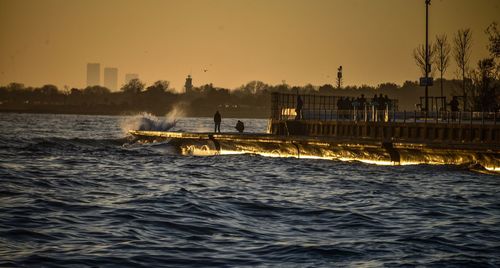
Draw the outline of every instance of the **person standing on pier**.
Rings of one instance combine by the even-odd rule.
[[[379,101],[377,95],[375,94],[371,101],[371,107],[372,121],[376,122],[378,117],[377,113],[379,104]]]
[[[214,124],[215,122],[214,132],[220,132],[218,133],[222,132],[220,130],[221,120],[221,116],[218,110],[217,110],[214,116]]]
[[[367,101],[364,95],[365,94],[361,94],[361,97],[359,99],[359,104],[361,109],[365,109],[366,101]]]
[[[384,101],[385,105],[384,106],[385,114],[384,119],[386,122],[390,122],[391,121],[390,112],[391,108],[392,110],[392,105],[391,98],[390,100],[387,94],[384,97]]]
[[[352,108],[353,119],[357,122],[359,119],[359,114],[360,108],[359,110],[360,103],[359,98],[360,97],[356,98],[353,97],[351,102]]]
[[[459,103],[457,97],[458,96],[453,96],[453,98],[450,102],[449,105],[451,106],[452,120],[453,121],[457,120],[456,119],[457,114],[459,111]]]
[[[296,111],[296,115],[295,120],[299,120],[302,119],[302,111],[301,113],[303,106],[303,101],[298,93],[297,94],[297,105],[295,111]]]
[[[367,114],[367,106],[366,108],[367,101],[364,95],[365,94],[361,94],[361,97],[359,99],[359,106],[361,118],[365,121],[368,119]]]
[[[343,117],[340,115],[343,111],[342,112],[343,108],[343,103],[344,105],[343,97],[340,97],[337,101],[336,106],[337,104],[337,119],[341,119]]]
[[[382,94],[379,94],[378,101],[378,121],[381,122],[385,121],[385,109],[386,105],[385,100]]]

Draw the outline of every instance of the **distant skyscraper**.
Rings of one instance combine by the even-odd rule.
[[[125,75],[125,83],[128,83],[130,80],[135,79],[139,79],[139,75],[137,74],[131,73],[129,73]]]
[[[188,77],[186,79],[184,87],[185,89],[185,93],[189,93],[191,92],[193,88],[191,75],[188,75]]]
[[[100,85],[100,64],[98,63],[88,63],[87,66],[87,86],[93,86]]]
[[[116,68],[104,68],[104,87],[105,87],[111,90],[115,90],[117,89],[117,85],[118,69]]]

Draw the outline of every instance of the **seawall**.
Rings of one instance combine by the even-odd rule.
[[[500,150],[498,146],[491,143],[475,143],[456,141],[428,140],[424,142],[420,140],[384,139],[368,137],[356,137],[358,138],[321,135],[316,136],[240,133],[225,133],[221,134],[207,133],[168,132],[148,131],[129,131],[138,141],[147,142],[169,141],[170,145],[174,146],[180,154],[195,155],[212,155],[228,153],[248,153],[281,157],[316,158],[351,160],[388,164],[431,164],[480,165],[490,170],[500,170]],[[322,129],[316,125],[314,129]]]
[[[473,146],[482,144],[487,145],[492,148],[499,148],[500,144],[500,125],[492,124],[481,124],[481,122],[461,123],[462,124],[452,122],[448,124],[428,122],[420,122],[416,123],[410,122],[391,122],[337,121],[307,120],[270,120],[268,132],[277,135],[291,135],[308,136],[331,137],[355,139],[367,139],[376,140],[384,142],[408,142],[428,144],[436,142],[447,143],[451,146],[468,144]]]

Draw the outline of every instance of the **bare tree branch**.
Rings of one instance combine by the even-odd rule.
[[[436,53],[436,67],[441,74],[441,79],[446,71],[449,64],[450,54],[451,50],[451,46],[448,41],[447,38],[447,34],[443,34],[436,37],[435,49]]]
[[[500,58],[500,33],[496,26],[498,26],[496,22],[492,22],[487,28],[485,32],[488,34],[489,41],[488,48],[492,57],[496,58]]]
[[[443,90],[443,77],[449,65],[449,55],[451,51],[451,46],[447,40],[447,34],[437,35],[436,38],[435,48],[436,54],[436,62],[437,68],[440,73],[440,81],[441,97],[445,96],[444,95]]]
[[[417,66],[421,72],[422,76],[425,76],[425,45],[422,44],[418,46],[413,50],[413,57]],[[429,55],[429,64],[430,66],[435,65],[436,61],[436,47],[431,43],[430,42],[428,51]],[[435,70],[436,69],[431,67],[430,74],[431,77],[434,76]]]
[[[462,88],[464,99],[464,111],[467,107],[467,105],[468,99],[467,101],[466,78],[466,74],[469,68],[469,63],[472,47],[472,33],[470,29],[461,29],[457,31],[457,32],[454,38],[454,58],[461,72],[462,76]]]

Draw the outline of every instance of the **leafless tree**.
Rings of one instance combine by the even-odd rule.
[[[420,69],[422,76],[425,76],[426,72],[425,66],[426,64],[425,49],[425,45],[421,44],[413,50],[413,56],[418,68]],[[434,76],[435,70],[431,66],[436,64],[436,49],[435,51],[436,46],[435,46],[431,43],[428,50],[429,56],[430,77]]]
[[[489,40],[488,48],[492,57],[496,58],[500,58],[500,33],[498,29],[497,30],[498,23],[494,22],[487,27],[486,31],[485,31],[488,36]]]
[[[496,79],[497,75],[495,63],[493,58],[486,58],[479,61],[476,70],[471,70],[470,75],[472,86],[471,84],[470,91],[470,98],[475,111],[486,111],[488,112],[495,111],[497,106],[497,99],[496,88],[498,87],[496,83]]]
[[[435,48],[436,54],[436,66],[438,70],[440,73],[440,83],[441,97],[443,97],[443,76],[446,71],[448,66],[449,66],[449,57],[451,50],[451,46],[448,41],[447,38],[447,34],[437,35],[436,38]]]
[[[472,47],[472,33],[470,29],[459,29],[454,37],[454,53],[453,55],[461,73],[462,79],[462,89],[464,101],[464,109],[466,111],[468,99],[467,101],[466,79],[466,75],[468,71],[469,67],[469,63]]]
[[[492,22],[487,28],[485,32],[488,36],[489,42],[488,46],[487,46],[490,53],[490,55],[496,63],[495,78],[495,79],[499,80],[500,78],[500,32],[498,28],[497,29],[498,24],[496,22]]]

